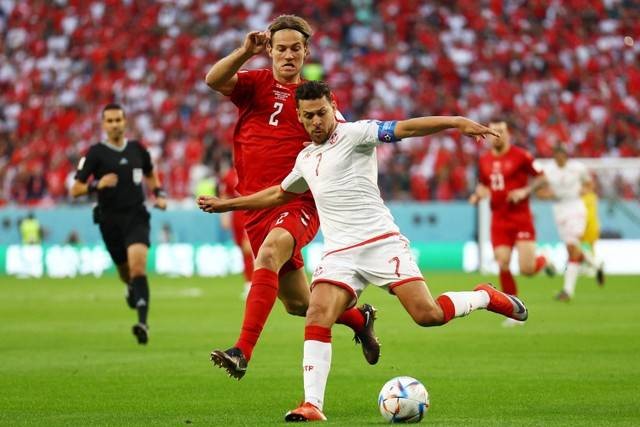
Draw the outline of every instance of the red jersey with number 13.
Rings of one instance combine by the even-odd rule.
[[[479,162],[479,181],[491,190],[491,200],[490,204],[494,220],[504,219],[508,221],[519,220],[532,220],[528,197],[517,203],[509,202],[506,197],[510,191],[527,186],[529,178],[537,176],[541,173],[534,165],[534,158],[529,152],[519,147],[511,145],[505,154],[495,155],[491,150],[481,155]]]

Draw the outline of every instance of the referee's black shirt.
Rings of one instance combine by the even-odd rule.
[[[90,175],[96,180],[109,173],[116,173],[118,177],[117,186],[104,188],[98,192],[98,204],[102,212],[121,212],[134,208],[143,204],[145,198],[142,184],[143,180],[143,175],[147,177],[151,176],[153,168],[149,152],[140,142],[133,140],[125,140],[124,146],[120,148],[112,145],[107,142],[100,142],[91,146],[86,156],[80,160],[75,177],[79,182],[86,183]]]

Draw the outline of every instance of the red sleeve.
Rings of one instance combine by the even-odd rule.
[[[483,166],[485,162],[485,158],[481,157],[478,164],[478,177],[479,181],[482,185],[489,186],[490,182],[488,175],[486,174],[486,170]]]
[[[256,78],[259,74],[254,70],[249,71],[247,70],[242,70],[237,73],[238,80],[230,96],[231,101],[239,108],[249,105],[252,101],[255,92],[254,87],[255,89]]]
[[[533,164],[535,160],[532,154],[525,150],[522,150],[523,158],[522,162],[526,171],[528,175],[533,176],[537,176],[543,172]]]

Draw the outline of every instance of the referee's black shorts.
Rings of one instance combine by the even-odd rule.
[[[141,243],[149,247],[150,243],[149,237],[150,231],[150,215],[145,207],[142,205],[126,211],[106,212],[102,211],[100,214],[99,228],[104,242],[109,253],[113,261],[117,266],[127,262],[127,247],[135,243]]]

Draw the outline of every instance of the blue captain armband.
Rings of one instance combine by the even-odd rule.
[[[398,121],[382,121],[378,123],[378,140],[385,143],[390,143],[400,141],[401,139],[396,137],[395,133],[395,129]]]

